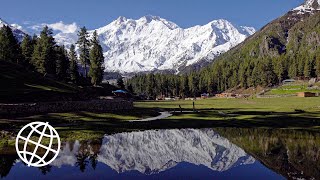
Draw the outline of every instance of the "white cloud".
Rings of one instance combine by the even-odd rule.
[[[54,30],[61,31],[63,33],[75,33],[77,31],[78,27],[76,23],[75,22],[71,24],[66,24],[61,21],[56,23],[51,24],[47,24],[48,27],[53,29]]]
[[[34,25],[28,27],[28,28],[33,30],[36,31],[41,31],[46,24],[36,24]]]
[[[39,24],[35,24],[28,27],[29,28],[36,32],[40,32],[43,28],[44,26],[48,26],[50,28],[55,31],[58,31],[58,33],[75,33],[77,31],[78,27],[76,23],[75,22],[70,24],[65,24],[65,23],[61,21],[59,22],[58,22],[50,24],[43,23]]]

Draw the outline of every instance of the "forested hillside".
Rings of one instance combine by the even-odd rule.
[[[162,95],[182,96],[182,97],[199,95],[204,92],[220,92],[234,87],[243,88],[262,86],[266,87],[275,85],[287,78],[298,78],[307,79],[320,76],[320,12],[315,10],[309,13],[304,13],[292,11],[268,24],[255,34],[242,43],[221,56],[212,64],[198,72],[192,72],[185,75],[138,75],[127,81],[128,86],[136,93],[145,93],[150,96]]]
[[[13,33],[11,25],[3,25],[0,29],[0,85],[0,103],[7,102],[24,102],[47,101],[55,101],[80,99],[93,97],[97,91],[101,91],[102,87],[97,89],[91,86],[101,85],[103,78],[103,72],[104,68],[103,63],[104,59],[101,46],[96,32],[94,32],[90,40],[86,29],[83,27],[79,33],[79,40],[78,42],[80,58],[79,59],[74,45],[67,51],[64,46],[59,46],[56,42],[52,34],[52,30],[45,26],[38,37],[35,35],[32,37],[25,33],[22,41]],[[89,72],[82,73],[78,71],[78,65],[79,61],[85,68]],[[111,92],[112,86],[105,85],[105,91]]]

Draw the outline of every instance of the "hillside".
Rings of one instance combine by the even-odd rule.
[[[74,99],[78,99],[79,87],[60,82],[44,77],[39,74],[27,71],[24,67],[5,61],[1,61],[0,66],[0,85],[1,83],[0,92],[0,103],[11,102],[25,102],[46,101]]]
[[[32,72],[25,69],[25,67],[12,63],[5,61],[1,61],[0,66],[0,85],[0,103],[11,103],[34,102],[42,102],[59,101],[82,100],[88,100],[97,98],[101,96],[111,96],[113,91],[118,88],[114,86],[109,84],[102,84],[98,87],[94,87],[83,84],[83,86],[79,86],[56,80],[54,78],[46,77],[38,73]]]
[[[238,86],[245,87],[245,88],[259,85],[266,86],[271,86],[287,78],[294,78],[307,79],[312,77],[316,77],[320,75],[320,50],[319,46],[320,42],[320,10],[306,6],[311,3],[315,8],[317,1],[309,0],[306,3],[292,10],[283,16],[271,22],[265,26],[259,31],[234,48],[220,56],[210,67],[202,72],[204,74],[207,72],[212,72],[211,74],[214,78],[214,89],[219,91]]]
[[[184,97],[197,96],[204,92],[215,93],[224,91],[231,88],[236,89],[244,89],[256,87],[269,87],[277,85],[285,79],[289,78],[306,80],[312,78],[320,77],[320,17],[319,2],[314,0],[308,0],[302,5],[292,10],[271,22],[253,35],[249,37],[242,43],[216,58],[214,62],[205,68],[201,68],[201,61],[193,66],[191,72],[183,74],[179,76],[161,75],[138,75],[132,78],[126,83],[133,86],[133,90],[139,94],[144,94],[154,97],[160,95]],[[189,67],[183,70],[188,71]]]

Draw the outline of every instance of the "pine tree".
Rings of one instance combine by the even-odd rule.
[[[69,67],[69,60],[67,54],[67,53],[64,46],[59,46],[55,48],[56,58],[56,73],[57,77],[61,80],[66,80],[68,78],[67,75]]]
[[[86,27],[82,27],[78,33],[78,39],[77,43],[79,47],[80,61],[82,65],[84,68],[85,73],[85,77],[87,77],[88,76],[87,71],[87,67],[90,63],[89,55],[90,51],[90,45],[89,36]]]
[[[198,86],[199,86],[199,82],[198,75],[195,73],[191,73],[190,72],[188,81],[189,89],[191,93],[194,97],[197,96],[197,95],[199,91]]]
[[[32,60],[32,55],[34,50],[34,46],[35,44],[33,40],[30,36],[26,34],[21,43],[21,49],[24,61],[24,63],[23,63],[25,67],[29,68],[30,66],[30,64]]]
[[[91,42],[92,47],[91,48],[89,57],[90,61],[90,64],[89,75],[91,78],[91,83],[95,86],[101,83],[103,79],[103,74],[104,70],[103,63],[104,62],[103,51],[99,41],[98,36],[96,31],[94,31],[93,36]]]
[[[285,76],[284,71],[285,71],[284,67],[283,62],[279,59],[277,62],[275,70],[277,75],[277,77],[279,84],[280,84],[283,79],[284,81],[284,74]]]
[[[72,82],[77,83],[78,81],[79,76],[78,67],[77,63],[78,61],[77,55],[75,51],[75,46],[72,44],[70,48],[69,55],[68,55],[70,63],[69,71],[70,79]]]
[[[9,61],[19,64],[18,63],[21,61],[22,57],[20,47],[18,42],[16,38],[15,38],[11,29],[9,26],[2,26],[4,27],[0,28],[0,60]]]
[[[32,63],[37,71],[45,75],[45,74],[49,74],[54,75],[56,74],[56,55],[54,50],[55,46],[55,42],[54,39],[52,35],[52,30],[45,26],[41,32],[40,34],[40,38],[37,39],[37,42],[34,48],[34,51],[32,57]]]
[[[147,91],[148,96],[154,99],[155,99],[156,95],[155,93],[156,83],[155,79],[154,74],[148,74],[146,78],[146,84],[145,82],[146,89],[146,93]]]
[[[124,89],[125,85],[124,84],[123,78],[121,77],[117,79],[117,85],[120,89]]]
[[[130,93],[134,93],[133,87],[132,84],[128,84],[127,88]]]
[[[311,77],[312,69],[312,63],[308,60],[305,61],[304,69],[304,73],[303,73],[305,78],[310,78]]]
[[[289,76],[290,78],[294,78],[297,77],[297,72],[298,74],[297,69],[296,63],[292,63],[291,65],[290,63],[289,72]]]
[[[316,57],[315,61],[316,67],[316,73],[317,77],[320,77],[320,54],[317,56]]]

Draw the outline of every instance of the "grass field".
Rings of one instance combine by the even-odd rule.
[[[166,121],[186,123],[194,122],[196,124],[206,123],[204,121],[212,121],[209,124],[220,126],[247,127],[265,127],[288,128],[298,128],[306,129],[304,128],[319,130],[320,124],[320,98],[316,97],[312,98],[285,97],[283,98],[268,98],[240,99],[225,99],[215,98],[195,101],[195,107],[197,112],[180,113],[179,109],[179,105],[181,106],[183,111],[193,111],[193,101],[182,101],[160,102],[137,102],[135,105],[140,108],[150,108],[152,109],[157,108],[170,111],[175,111],[174,116],[167,118]]]
[[[248,128],[263,128],[292,129],[312,131],[320,132],[320,97],[309,98],[287,97],[282,98],[276,98],[232,99],[215,98],[203,100],[189,101],[161,101],[135,102],[135,109],[130,111],[110,112],[106,113],[86,112],[52,113],[27,117],[21,117],[13,119],[0,119],[0,129],[16,132],[24,125],[32,121],[39,121],[48,122],[56,128],[63,140],[83,140],[101,137],[105,134],[128,131],[154,129],[191,128],[212,128],[225,127]],[[127,121],[157,116],[160,111],[173,111],[173,116],[165,119],[148,122],[131,122]],[[195,102],[195,112],[193,112],[193,102]],[[180,112],[179,105],[181,106],[183,112]]]
[[[276,88],[272,89],[265,94],[268,95],[289,95],[296,94],[299,92],[307,92],[320,93],[319,86],[320,84],[318,83],[314,84],[313,87],[315,88],[310,88],[309,85],[309,83],[305,81],[298,81],[296,82],[285,84]]]

